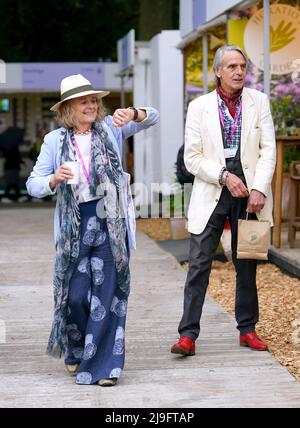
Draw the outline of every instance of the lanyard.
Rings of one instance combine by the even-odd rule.
[[[77,143],[74,135],[72,135],[72,142],[75,148],[76,152],[78,156],[83,169],[84,174],[89,185],[90,185],[90,176],[91,164],[92,154],[92,150],[90,149],[89,163],[88,170],[87,169],[85,164],[81,153],[79,147]]]
[[[226,130],[225,122],[222,110],[221,109],[219,103],[218,105],[220,118],[224,131],[226,137],[226,141],[227,141],[230,143],[232,143],[233,137],[237,129],[238,123],[241,115],[242,109],[242,101],[241,101],[238,112],[236,115],[235,119],[231,133],[228,133]]]

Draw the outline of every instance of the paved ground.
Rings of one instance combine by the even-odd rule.
[[[238,346],[238,337],[234,320],[218,305],[208,298],[206,302],[201,335],[196,356],[188,359],[177,358],[169,353],[169,347],[177,338],[176,328],[181,312],[183,287],[185,279],[185,273],[172,256],[165,252],[143,234],[138,234],[138,249],[132,260],[133,289],[130,301],[127,334],[127,360],[126,369],[119,386],[111,389],[78,386],[65,373],[62,361],[50,359],[44,354],[51,322],[52,292],[51,286],[53,249],[52,230],[53,211],[48,209],[0,210],[0,344],[0,407],[67,407],[146,408],[157,407],[180,408],[195,407],[300,407],[300,385],[270,354],[253,352]],[[6,342],[3,334],[6,326]]]

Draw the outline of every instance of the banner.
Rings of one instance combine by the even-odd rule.
[[[70,75],[81,74],[91,82],[95,89],[103,89],[105,84],[104,68],[104,64],[100,63],[22,63],[22,89],[27,90],[38,90],[40,91],[59,92],[61,80]]]
[[[271,24],[270,31],[271,71],[273,75],[286,75],[293,71],[292,67],[293,61],[299,57],[300,35],[300,9],[286,4],[274,4],[270,6]],[[247,54],[251,60],[260,70],[264,70],[264,10],[262,8],[250,18],[245,29],[244,40],[245,49]]]

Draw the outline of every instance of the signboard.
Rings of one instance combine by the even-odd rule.
[[[104,64],[100,63],[22,63],[22,90],[29,90],[52,91],[59,92],[62,79],[70,75],[81,74],[91,82],[95,89],[103,89],[105,84],[104,68]]]
[[[123,72],[135,66],[135,30],[131,30],[125,37],[119,40],[117,46],[118,54],[118,58],[119,68],[120,72]]]
[[[294,60],[299,57],[300,33],[300,10],[287,4],[274,4],[270,6],[271,24],[270,33],[271,69],[272,75],[286,75],[293,71],[292,65]],[[245,29],[244,40],[245,49],[250,59],[260,70],[264,70],[264,10],[261,9],[253,15]]]
[[[193,0],[193,28],[196,29],[201,25],[207,22],[207,0]]]

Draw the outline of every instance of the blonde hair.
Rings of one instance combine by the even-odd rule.
[[[62,103],[56,113],[55,118],[59,125],[65,128],[75,128],[77,125],[77,121],[76,121],[73,107],[72,100],[69,100]],[[102,97],[96,95],[97,103],[98,107],[97,111],[97,115],[95,121],[97,122],[103,120],[107,114],[107,111],[103,104]]]

